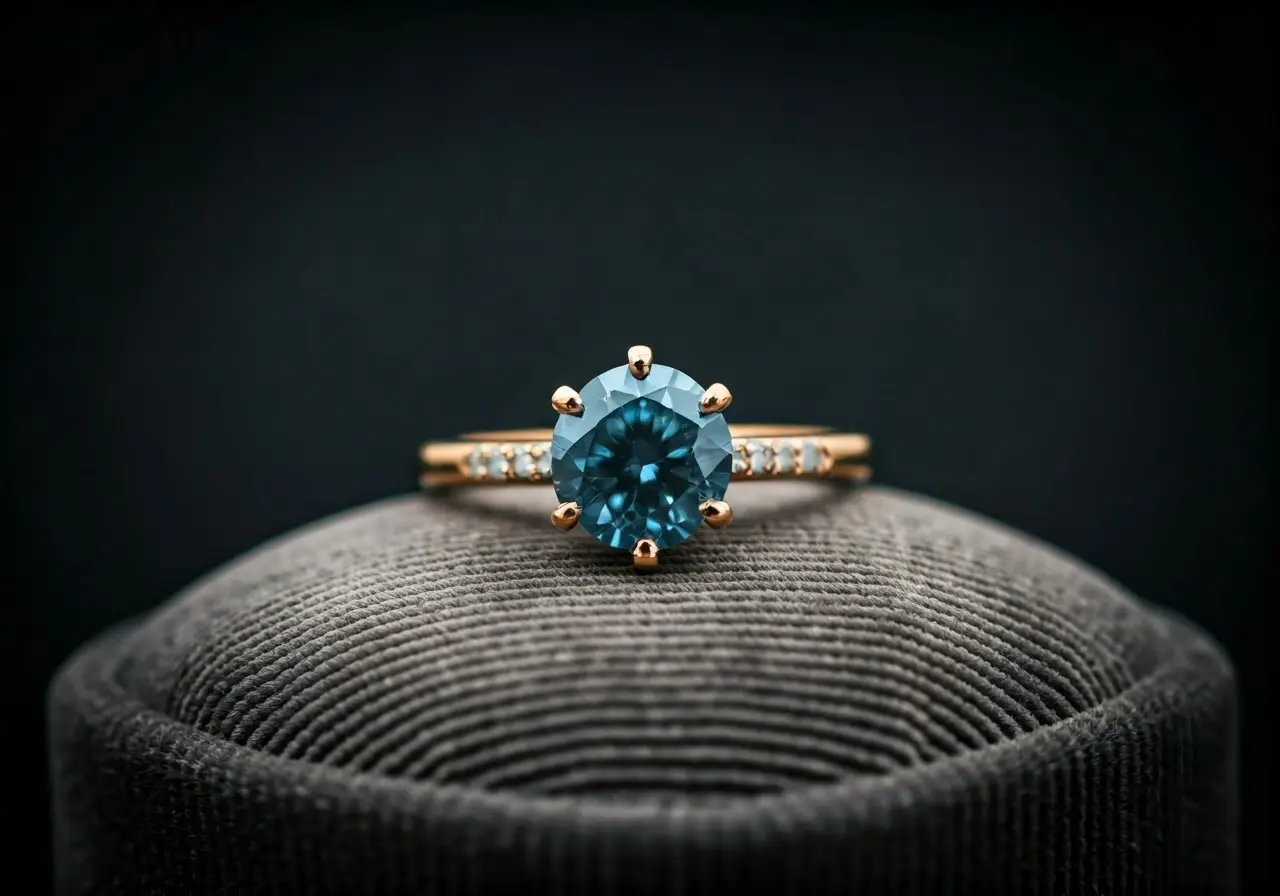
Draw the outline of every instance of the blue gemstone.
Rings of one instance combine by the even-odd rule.
[[[580,393],[584,412],[579,416],[562,415],[556,425],[551,446],[552,480],[560,502],[576,501],[582,509],[580,526],[610,547],[630,550],[640,538],[650,538],[662,549],[679,543],[694,533],[704,521],[698,506],[707,499],[722,500],[731,478],[733,451],[728,426],[721,413],[702,416],[698,404],[704,388],[681,371],[655,364],[646,378],[638,381],[624,364],[593,379]]]

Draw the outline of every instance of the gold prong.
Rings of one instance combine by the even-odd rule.
[[[727,408],[732,403],[732,396],[727,387],[720,383],[714,383],[706,389],[701,397],[699,405],[702,415],[720,412]]]
[[[583,413],[583,406],[579,392],[566,385],[556,389],[552,396],[551,403],[554,409],[560,413],[578,416]]]
[[[628,348],[628,367],[634,378],[642,380],[648,376],[652,367],[653,355],[650,347],[643,345],[638,345]]]
[[[699,508],[707,524],[714,528],[723,528],[731,523],[733,516],[732,508],[726,502],[717,500],[708,500],[701,503]]]
[[[566,531],[574,527],[579,522],[581,514],[581,507],[575,502],[567,502],[559,505],[551,512],[551,519],[554,525],[562,531]]]
[[[633,558],[634,566],[638,569],[650,569],[658,567],[658,547],[652,539],[643,538],[638,540],[633,550]]]

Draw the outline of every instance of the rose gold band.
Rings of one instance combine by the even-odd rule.
[[[765,424],[729,426],[735,452],[732,479],[738,481],[796,478],[826,478],[860,482],[870,478],[869,456],[871,439],[859,433],[835,433],[823,427]],[[419,480],[424,487],[511,484],[548,484],[550,480],[550,455],[551,429],[524,429],[471,433],[460,436],[458,440],[424,443],[419,453],[423,468]]]

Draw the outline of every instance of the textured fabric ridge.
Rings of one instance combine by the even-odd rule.
[[[352,512],[272,543],[198,583],[148,620],[90,645],[61,672],[52,699],[59,870],[64,892],[210,891],[237,886],[269,892],[421,892],[708,893],[769,884],[772,892],[1231,892],[1233,863],[1233,698],[1229,666],[1200,634],[1143,606],[1103,577],[1029,538],[937,503],[878,487],[854,493],[781,485],[735,490],[736,524],[672,551],[657,575],[636,576],[627,557],[550,528],[538,495],[397,499]]]

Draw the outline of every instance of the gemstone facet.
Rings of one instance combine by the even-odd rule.
[[[684,373],[663,365],[653,365],[644,380],[636,379],[625,364],[601,374],[581,389],[582,415],[562,415],[556,423],[551,447],[551,474],[556,493],[562,502],[576,501],[582,509],[581,527],[610,547],[631,550],[642,537],[652,539],[659,548],[667,548],[689,538],[704,522],[698,506],[704,501],[722,499],[730,481],[734,454],[728,426],[721,413],[702,415],[698,404],[704,388]]]

